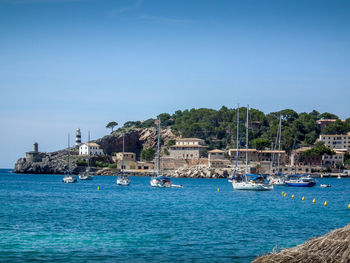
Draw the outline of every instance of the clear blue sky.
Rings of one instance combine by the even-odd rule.
[[[38,141],[40,151],[52,151],[66,147],[66,133],[73,135],[75,128],[81,127],[84,141],[89,129],[94,139],[107,134],[106,123],[113,120],[121,124],[128,120],[143,120],[164,112],[172,113],[179,109],[206,107],[219,109],[222,105],[232,108],[238,103],[250,105],[267,113],[291,107],[299,112],[313,110],[333,112],[343,118],[350,117],[350,1],[245,1],[218,1],[214,0],[182,1],[123,0],[118,1],[96,0],[0,0],[0,121],[0,167],[13,167],[15,161],[32,148],[32,142]]]

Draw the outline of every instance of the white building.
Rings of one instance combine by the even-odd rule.
[[[322,141],[326,144],[324,145],[330,148],[330,149],[339,150],[343,150],[350,151],[350,133],[346,134],[348,135],[323,135],[325,134],[320,135],[319,139],[317,140]]]
[[[79,146],[79,155],[98,155],[102,155],[104,154],[103,149],[101,149],[99,145],[95,143],[84,143]]]

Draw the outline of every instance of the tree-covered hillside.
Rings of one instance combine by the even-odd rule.
[[[339,119],[324,129],[323,133],[328,134],[344,134],[350,131],[350,117],[344,123],[335,115],[327,112],[322,114],[315,110],[309,113],[304,112],[298,113],[291,109],[287,109],[266,114],[257,109],[250,109],[249,114],[249,146],[260,149],[269,148],[276,142],[276,138],[280,116],[282,116],[282,148],[288,151],[292,150],[295,139],[297,145],[313,145],[321,132],[315,121],[321,119]],[[173,132],[184,137],[196,137],[204,139],[211,148],[224,148],[235,147],[237,126],[237,109],[232,109],[222,106],[220,110],[209,109],[205,108],[177,111],[173,114],[163,113],[156,117],[161,119],[161,124],[163,128],[170,126]],[[123,128],[129,128],[133,127],[142,128],[150,127],[154,126],[155,119],[149,119],[145,121],[130,121],[125,123]],[[239,108],[239,131],[245,133],[244,123],[246,120],[246,107]],[[242,145],[245,145],[245,134],[242,137]]]

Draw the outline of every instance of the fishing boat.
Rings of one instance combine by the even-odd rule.
[[[328,188],[332,186],[328,184],[327,184],[321,184],[320,187],[323,188]]]
[[[172,182],[170,178],[166,177],[161,175],[160,170],[160,119],[158,119],[157,146],[156,159],[157,157],[157,171],[154,171],[154,173],[150,181],[150,185],[153,187],[166,188],[172,187]]]
[[[91,180],[93,179],[93,175],[90,170],[90,150],[88,147],[88,156],[87,167],[85,171],[84,172],[79,174],[79,179],[82,180]],[[88,142],[90,142],[90,132],[88,132]]]
[[[65,183],[73,183],[77,182],[77,180],[75,176],[71,174],[70,163],[70,136],[68,133],[68,147],[67,152],[68,150],[67,160],[68,164],[68,168],[65,174],[65,175],[62,180]]]
[[[124,158],[125,142],[125,136],[123,132],[123,143],[122,158],[121,171],[122,171],[120,176],[118,176],[116,181],[117,185],[124,186],[128,186],[130,184],[130,180],[128,176],[125,175],[124,170],[125,167],[124,162]]]
[[[247,106],[246,127],[246,167],[244,177],[240,177],[235,173],[233,178],[232,181],[232,185],[234,190],[244,190],[263,191],[273,190],[273,185],[267,184],[262,176],[254,174],[249,174],[248,171],[248,145],[249,113],[249,105]],[[235,169],[236,173],[237,169]]]
[[[292,177],[291,179],[286,181],[286,185],[290,187],[312,187],[316,185],[316,180],[307,175],[301,176],[299,177],[295,175],[293,179]]]

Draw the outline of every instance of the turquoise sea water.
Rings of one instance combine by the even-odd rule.
[[[222,179],[173,179],[174,183],[184,185],[184,189],[151,189],[148,177],[131,177],[131,185],[127,187],[116,186],[115,177],[96,177],[91,181],[79,181],[75,184],[65,184],[61,182],[62,176],[56,175],[18,175],[1,170],[0,178],[0,262],[46,261],[65,262],[249,262],[257,256],[271,251],[274,246],[287,247],[299,244],[314,236],[322,235],[333,229],[344,226],[350,221],[350,211],[347,207],[350,202],[350,179],[319,179],[316,188],[298,188],[278,187],[269,192],[247,192],[233,191],[230,183]],[[332,188],[319,188],[320,183],[332,184]],[[289,194],[286,198],[281,195],[282,190]],[[328,201],[328,207],[323,206],[323,201]],[[312,204],[313,197],[317,200],[317,204]],[[305,196],[305,202],[301,201],[301,196]],[[295,194],[295,199],[291,199],[291,194]]]

